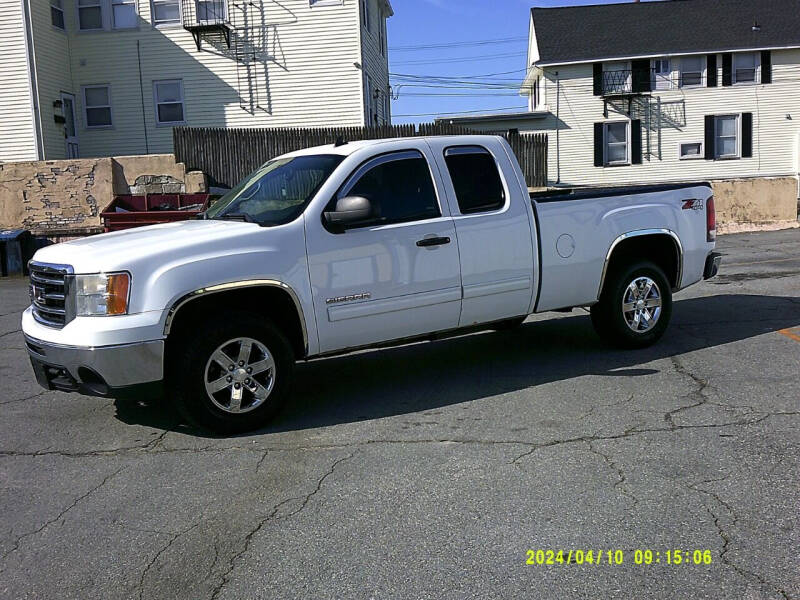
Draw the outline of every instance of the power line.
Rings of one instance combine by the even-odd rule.
[[[509,107],[487,109],[453,112],[436,112],[428,113],[406,114],[395,114],[391,115],[398,118],[424,116],[451,116],[455,117],[459,115],[478,113],[490,113],[490,111],[517,110],[522,110],[526,108],[525,106],[513,106]]]
[[[448,79],[452,78],[459,79],[465,79],[491,77],[529,71],[525,68],[508,71],[485,74],[477,75],[471,75],[457,76],[445,75],[441,76],[433,75],[406,74],[402,73],[389,73],[389,76],[419,78],[429,78]]]
[[[489,60],[499,58],[521,57],[526,55],[526,52],[516,52],[514,53],[508,53],[490,54],[479,56],[456,58],[450,58],[426,60],[404,61],[391,63],[394,65],[418,65],[439,64],[465,62],[472,62]]]
[[[509,43],[528,40],[528,36],[517,36],[513,37],[464,41],[456,42],[449,42],[433,44],[412,45],[402,46],[394,46],[389,48],[390,51],[412,51],[432,49],[481,46],[495,44]]]

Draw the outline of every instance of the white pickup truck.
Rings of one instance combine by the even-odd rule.
[[[45,388],[115,397],[163,388],[190,422],[217,432],[249,431],[266,423],[289,397],[295,361],[401,341],[517,325],[532,313],[591,306],[592,322],[600,335],[617,346],[640,347],[653,343],[664,333],[672,312],[672,293],[716,274],[720,259],[715,247],[715,215],[711,188],[707,183],[549,192],[531,197],[517,161],[505,140],[495,136],[458,136],[351,142],[308,149],[270,160],[215,203],[200,219],[99,235],[39,249],[30,265],[32,305],[23,313],[22,326],[37,380]]]

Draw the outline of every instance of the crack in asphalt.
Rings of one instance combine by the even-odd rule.
[[[722,549],[720,553],[720,558],[725,565],[730,567],[745,579],[754,580],[764,587],[772,588],[786,600],[790,600],[788,593],[781,587],[767,580],[757,573],[744,568],[732,562],[727,555],[730,549],[731,537],[722,523],[724,517],[712,509],[708,504],[704,503],[704,507],[712,519],[718,534],[722,541]],[[682,484],[688,489],[703,494],[708,498],[712,499],[715,505],[724,509],[728,513],[730,520],[729,527],[735,527],[738,522],[738,517],[732,506],[720,497],[717,493],[699,486],[703,484],[716,483],[728,479],[729,475],[721,478],[706,480],[696,483]]]
[[[100,483],[93,487],[73,501],[72,503],[62,510],[53,518],[48,520],[36,530],[23,534],[16,539],[12,548],[3,554],[0,558],[0,562],[4,562],[7,557],[18,550],[23,540],[36,535],[40,533],[50,525],[56,522],[62,518],[79,503],[86,498],[91,495],[102,487],[122,471],[126,467],[122,467],[104,478]]]
[[[21,329],[18,329],[10,331],[0,334],[0,338],[2,338],[15,333],[21,333],[22,330]]]
[[[161,556],[173,545],[176,540],[199,526],[202,522],[202,517],[200,520],[187,528],[177,533],[173,534],[164,546],[157,551],[145,567],[140,576],[138,588],[139,591],[138,596],[139,600],[143,599],[145,590],[144,585],[146,577],[150,570]]]
[[[603,458],[608,465],[615,473],[617,477],[617,481],[614,483],[613,488],[632,500],[634,506],[638,505],[639,501],[637,497],[629,491],[625,485],[627,482],[627,478],[624,472],[611,457],[600,451],[596,448],[592,441],[588,441],[587,446],[591,452]]]
[[[685,405],[669,411],[664,414],[664,420],[672,429],[677,426],[674,420],[674,416],[679,413],[705,404],[708,400],[705,391],[709,385],[708,381],[696,375],[687,369],[682,363],[677,356],[671,356],[670,360],[676,372],[690,379],[698,387],[685,397],[697,399],[694,404]]]
[[[669,433],[677,431],[700,429],[713,429],[754,425],[774,417],[800,415],[800,411],[780,411],[778,412],[759,413],[755,418],[736,420],[720,423],[676,425],[672,427],[639,428],[638,424],[618,434],[602,435],[585,435],[542,442],[534,442],[523,440],[497,440],[442,438],[414,439],[379,439],[348,443],[337,443],[313,445],[283,446],[274,446],[257,448],[238,446],[207,446],[199,448],[165,448],[160,443],[171,430],[166,430],[157,438],[143,445],[127,446],[105,450],[74,452],[59,450],[51,450],[27,452],[23,451],[0,450],[0,457],[25,457],[58,456],[69,458],[119,456],[139,453],[156,455],[161,454],[196,454],[235,451],[257,452],[262,455],[265,451],[272,452],[289,452],[307,450],[328,450],[354,448],[380,444],[458,444],[526,446],[528,449],[507,464],[515,464],[538,449],[571,443],[602,441],[612,441],[649,433]],[[162,449],[152,449],[153,443],[159,443]]]
[[[26,397],[9,400],[4,401],[0,403],[0,405],[5,405],[9,404],[22,402],[36,398],[46,394],[50,392],[50,390],[43,390],[37,393]]]
[[[232,555],[229,561],[227,570],[222,574],[220,583],[214,589],[211,595],[211,600],[218,598],[224,588],[229,582],[233,571],[239,558],[245,554],[249,549],[253,537],[269,522],[275,519],[286,519],[303,511],[313,497],[319,492],[325,480],[334,473],[338,465],[353,458],[357,453],[353,452],[347,456],[337,459],[331,466],[318,480],[314,489],[308,494],[303,497],[295,497],[284,500],[273,507],[270,513],[259,521],[253,529],[244,537],[242,549]],[[288,503],[297,500],[302,500],[301,505],[296,509],[284,515],[276,516],[282,507]]]

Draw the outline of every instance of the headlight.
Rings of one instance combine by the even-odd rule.
[[[75,275],[75,286],[76,312],[77,316],[106,316],[127,314],[130,285],[130,275],[126,273]]]

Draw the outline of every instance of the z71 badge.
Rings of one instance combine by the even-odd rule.
[[[691,199],[689,200],[685,200],[682,207],[683,210],[693,209],[694,210],[703,210],[703,201],[699,199]]]

